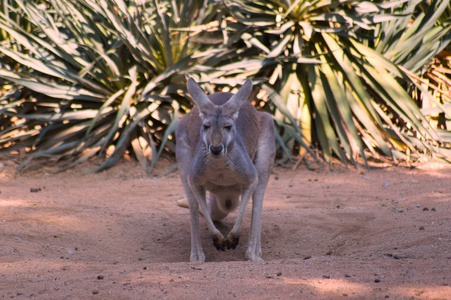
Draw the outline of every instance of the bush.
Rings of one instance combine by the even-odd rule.
[[[334,155],[357,166],[359,155],[366,162],[368,156],[410,160],[426,154],[441,158],[450,157],[442,146],[451,140],[445,127],[438,131],[430,125],[430,114],[449,114],[449,98],[444,96],[438,101],[419,80],[425,70],[423,66],[446,46],[451,36],[450,31],[448,1],[348,1],[344,2],[326,1],[188,1],[52,0],[48,1],[5,1],[0,4],[0,33],[4,38],[0,45],[0,76],[3,80],[3,94],[0,99],[0,148],[7,152],[25,148],[30,153],[18,169],[31,166],[42,158],[65,162],[63,169],[95,157],[99,163],[94,172],[113,166],[126,152],[135,157],[148,172],[163,152],[174,153],[174,131],[179,115],[188,111],[192,105],[185,91],[186,75],[196,76],[210,92],[239,84],[250,77],[260,86],[255,106],[272,112],[277,128],[277,139],[281,162],[291,158],[293,154],[304,154],[318,148],[329,163]],[[424,98],[435,105],[434,110],[420,109]]]

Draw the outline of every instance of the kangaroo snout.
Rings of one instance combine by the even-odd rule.
[[[212,145],[210,144],[208,148],[210,154],[214,157],[220,157],[222,154],[226,154],[225,151],[226,148],[221,144],[217,146]]]

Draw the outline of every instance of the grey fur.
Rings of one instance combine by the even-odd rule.
[[[251,196],[253,197],[251,231],[245,258],[252,261],[261,261],[261,222],[263,198],[273,164],[275,153],[274,127],[272,118],[269,114],[257,111],[247,100],[252,90],[252,80],[247,80],[240,90],[234,95],[230,93],[216,93],[207,97],[194,79],[190,78],[187,83],[188,90],[197,107],[181,119],[176,129],[176,154],[183,187],[189,204],[191,227],[191,250],[190,261],[204,262],[205,258],[200,239],[199,222],[199,206],[204,215],[215,246],[218,250],[233,249],[238,245],[244,214]],[[239,210],[236,222],[229,234],[225,238],[212,222],[221,220],[238,206]],[[209,191],[209,206],[206,195]]]

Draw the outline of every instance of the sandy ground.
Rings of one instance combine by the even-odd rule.
[[[344,169],[340,164],[333,172],[328,169],[309,171],[302,165],[295,171],[279,167],[274,169],[264,202],[262,237],[263,264],[243,261],[250,220],[249,208],[244,224],[243,236],[236,250],[217,252],[208,235],[205,220],[201,220],[204,250],[207,257],[207,263],[190,263],[189,211],[177,206],[176,201],[184,196],[177,172],[166,177],[148,176],[135,163],[125,161],[112,169],[98,174],[85,174],[92,166],[87,165],[55,175],[45,168],[14,176],[15,163],[4,158],[0,163],[0,298],[5,299],[155,299],[422,299],[451,299],[451,167],[430,164],[418,170],[396,167],[367,170]],[[231,228],[237,214],[231,214],[219,227],[226,232]]]

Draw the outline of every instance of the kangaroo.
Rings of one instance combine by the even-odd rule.
[[[274,125],[272,118],[269,114],[257,111],[247,100],[252,90],[252,81],[248,79],[236,94],[221,92],[207,96],[195,80],[190,77],[187,82],[188,91],[196,106],[178,122],[176,133],[176,155],[181,179],[189,206],[191,227],[191,247],[190,262],[205,262],[205,256],[201,243],[199,225],[199,207],[206,220],[216,250],[235,249],[238,244],[245,212],[249,201],[252,195],[252,213],[250,237],[244,259],[252,261],[264,261],[261,257],[261,227],[262,207],[264,195],[274,161],[275,151]],[[212,222],[222,220],[239,206],[237,219],[229,234],[225,238]],[[206,191],[209,192],[207,203]]]

